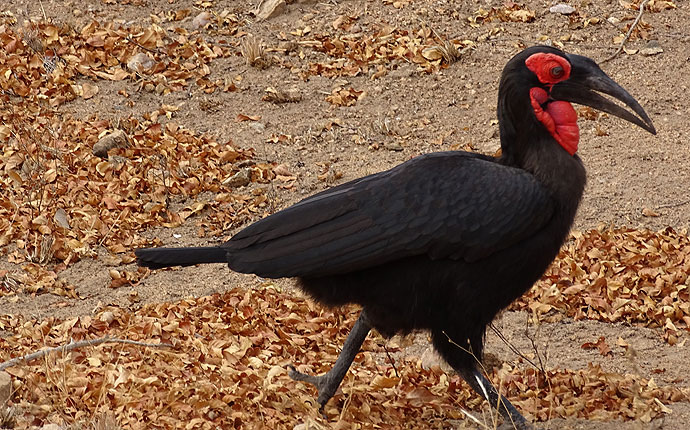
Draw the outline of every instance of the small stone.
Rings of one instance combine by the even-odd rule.
[[[193,19],[192,23],[192,27],[196,29],[198,29],[202,28],[211,23],[212,18],[213,16],[210,12],[206,11],[204,11],[200,13]]]
[[[93,147],[93,153],[97,156],[103,158],[108,158],[108,151],[113,148],[127,147],[128,143],[127,135],[123,131],[118,129],[100,139]]]
[[[646,217],[656,217],[660,216],[660,214],[652,209],[647,207],[644,207],[642,210],[642,215]]]
[[[286,10],[286,4],[285,0],[269,0],[260,4],[260,9],[256,12],[256,16],[262,20],[266,20],[281,14]]]
[[[10,398],[12,391],[12,381],[10,375],[4,371],[0,371],[0,406],[5,405]]]
[[[252,129],[257,133],[263,133],[265,130],[265,126],[263,123],[257,122],[253,122],[249,124],[249,127]]]
[[[72,12],[75,17],[78,17],[82,15],[82,11],[79,9],[74,9],[73,12]]]
[[[250,174],[250,168],[243,168],[235,174],[229,178],[223,181],[223,185],[226,185],[230,187],[235,188],[248,185],[251,181]]]
[[[398,143],[396,142],[392,142],[390,143],[386,143],[384,144],[384,148],[390,151],[394,151],[398,152],[399,151],[403,151],[403,147]]]
[[[99,320],[108,324],[112,323],[113,322],[115,318],[113,312],[109,311],[104,311],[100,316]]]
[[[57,208],[55,213],[54,216],[54,220],[56,224],[65,229],[71,229],[71,227],[69,221],[69,217],[65,210],[62,208]]]
[[[130,58],[127,62],[127,68],[134,72],[142,72],[152,68],[155,63],[153,59],[149,55],[145,53],[138,53]]]
[[[663,48],[662,48],[657,40],[650,40],[644,47],[640,49],[640,53],[645,56],[658,55],[656,54],[662,53],[664,52]]]
[[[551,13],[555,13],[565,15],[569,15],[575,12],[576,9],[574,7],[567,4],[561,4],[563,3],[551,6],[549,10]]]

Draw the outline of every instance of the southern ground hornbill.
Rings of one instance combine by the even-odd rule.
[[[507,63],[500,81],[497,110],[502,152],[499,158],[465,152],[445,152],[422,155],[389,170],[355,180],[317,194],[245,228],[223,244],[215,247],[137,249],[138,264],[151,268],[225,262],[233,270],[269,278],[297,277],[301,288],[319,302],[331,306],[358,303],[363,309],[333,368],[322,376],[310,376],[291,369],[290,377],[316,385],[321,407],[332,397],[372,327],[385,336],[428,329],[438,352],[472,387],[502,413],[505,425],[527,428],[527,422],[509,401],[499,394],[477,368],[477,357],[482,355],[485,328],[499,312],[533,285],[557,254],[570,229],[585,186],[585,170],[577,153],[579,135],[576,113],[570,102],[587,105],[618,116],[655,134],[654,125],[637,101],[603,72],[591,59],[541,45],[524,50]],[[614,96],[634,111],[637,116],[599,94]]]

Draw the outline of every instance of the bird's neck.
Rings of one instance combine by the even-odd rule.
[[[560,203],[563,208],[573,212],[573,216],[582,196],[586,182],[586,173],[583,163],[577,154],[570,155],[567,151],[546,132],[535,128],[529,133],[522,133],[518,136],[514,136],[512,141],[509,145],[505,145],[502,140],[502,146],[511,148],[512,150],[504,151],[498,162],[522,169],[530,173],[544,186],[551,192],[553,197]]]
[[[499,162],[506,165],[522,169],[534,175],[537,180],[550,191],[552,195],[569,216],[574,214],[583,193],[586,181],[586,172],[580,159],[574,151],[571,154],[537,118],[533,110],[527,93],[519,89],[513,81],[502,81],[499,90],[497,113],[499,125],[502,153]],[[578,147],[576,142],[574,148]]]

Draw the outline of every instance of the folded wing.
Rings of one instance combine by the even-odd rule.
[[[552,216],[553,207],[547,190],[525,171],[497,164],[487,157],[461,152],[446,152],[420,156],[390,170],[349,182],[317,194],[253,224],[240,232],[223,245],[228,254],[229,265],[233,270],[272,278],[283,277],[314,277],[356,271],[413,255],[426,255],[432,259],[478,260],[530,236],[543,227]]]

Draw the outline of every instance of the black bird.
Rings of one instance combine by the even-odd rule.
[[[337,306],[355,302],[363,308],[333,368],[322,376],[310,376],[291,369],[290,377],[315,384],[321,408],[332,397],[372,327],[385,336],[429,329],[436,349],[457,372],[504,417],[504,425],[528,428],[526,420],[507,399],[500,395],[478,369],[477,358],[482,356],[485,328],[498,313],[532,286],[555,258],[570,229],[585,186],[586,172],[577,153],[579,134],[572,102],[586,105],[623,118],[654,134],[656,129],[640,104],[587,57],[568,54],[552,47],[538,46],[521,51],[506,64],[500,82],[497,107],[502,153],[498,158],[460,151],[433,153],[419,156],[389,170],[357,179],[317,194],[245,228],[223,244],[215,247],[138,249],[135,253],[139,265],[151,268],[225,262],[234,271],[270,278],[298,277],[300,288],[324,305]],[[599,94],[608,94],[626,104],[637,116]]]

